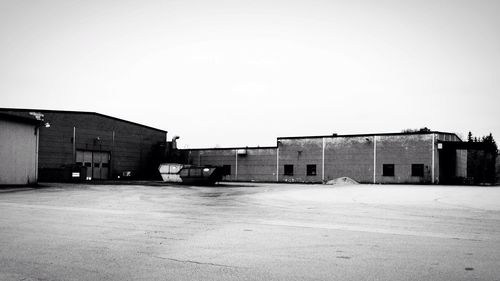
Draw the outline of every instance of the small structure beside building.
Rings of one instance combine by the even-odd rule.
[[[0,113],[0,185],[27,185],[37,183],[38,177],[38,153],[39,127],[42,121],[32,117],[23,117],[7,114]]]

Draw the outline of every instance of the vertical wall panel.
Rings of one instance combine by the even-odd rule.
[[[0,161],[2,162],[0,165],[0,184],[31,184],[37,182],[37,161],[36,157],[37,137],[35,134],[35,126],[27,124],[0,119]]]

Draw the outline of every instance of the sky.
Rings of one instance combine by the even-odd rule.
[[[180,148],[252,146],[275,146],[277,137],[289,136],[399,132],[404,129],[427,127],[434,130],[456,133],[465,139],[468,131],[477,136],[489,134],[500,141],[500,1],[470,0],[375,1],[369,0],[325,0],[177,1],[48,0],[44,1],[0,0],[0,107],[87,111],[96,112],[167,130],[170,138],[178,134]]]

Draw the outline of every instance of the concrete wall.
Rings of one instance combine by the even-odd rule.
[[[359,182],[368,183],[432,183],[434,175],[435,182],[439,182],[439,164],[438,141],[460,141],[455,135],[439,133],[418,133],[414,134],[386,134],[376,135],[330,136],[278,138],[278,148],[257,148],[247,149],[247,156],[236,156],[237,149],[225,149],[187,150],[189,155],[188,159],[191,163],[199,165],[231,165],[232,173],[226,180],[242,180],[296,182],[324,182],[341,177],[349,177]],[[424,165],[423,176],[412,176],[412,164]],[[383,164],[394,164],[394,176],[383,176]],[[307,165],[315,165],[316,175],[307,175]],[[293,175],[285,175],[285,165],[293,165]],[[238,178],[235,174],[235,164],[238,160]],[[278,166],[278,178],[276,174],[276,166]]]
[[[313,139],[281,139],[278,141],[279,153],[279,181],[292,182],[317,182],[321,181],[322,147],[322,139],[318,138]],[[316,165],[316,175],[307,176],[307,165]],[[285,175],[285,165],[293,165],[293,175]]]
[[[26,124],[7,120],[0,119],[0,184],[32,184],[37,182],[37,155],[36,151],[37,145],[37,136],[35,133],[35,125]]]
[[[280,180],[292,182],[324,182],[341,177],[349,177],[359,182],[373,183],[375,178],[375,183],[416,183],[431,182],[432,156],[432,135],[403,135],[385,136],[334,137],[294,139],[280,139]],[[411,175],[412,164],[424,164],[424,176],[419,178]],[[383,176],[383,164],[394,164],[394,176]],[[317,176],[306,176],[306,167],[311,164],[317,167]],[[294,166],[294,176],[284,176],[284,168],[286,164]]]
[[[468,157],[467,155],[468,151],[465,149],[457,149],[456,152],[456,169],[455,167],[457,177],[466,178],[467,178],[467,161]]]
[[[226,176],[223,180],[234,181],[276,181],[276,148],[236,148],[232,149],[216,149],[194,150],[187,150],[189,163],[196,165],[210,165],[221,166],[226,165],[230,166],[230,175]],[[237,154],[239,150],[241,154]]]
[[[423,135],[406,135],[384,136],[377,137],[377,165],[376,182],[385,183],[432,183],[433,151],[434,146],[434,163],[435,179],[439,178],[438,162],[439,162],[436,144],[433,144],[433,139],[432,134],[427,134]],[[424,164],[424,177],[413,177],[411,174],[412,164]],[[395,164],[395,177],[389,177],[383,176],[383,164]],[[433,138],[435,142],[436,137]]]

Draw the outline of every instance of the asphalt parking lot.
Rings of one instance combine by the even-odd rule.
[[[173,186],[159,184],[149,185],[105,185],[49,184],[45,188],[0,189],[0,280],[500,280],[500,187],[422,186],[400,185],[362,185],[344,186],[265,184],[241,183],[210,187]]]

